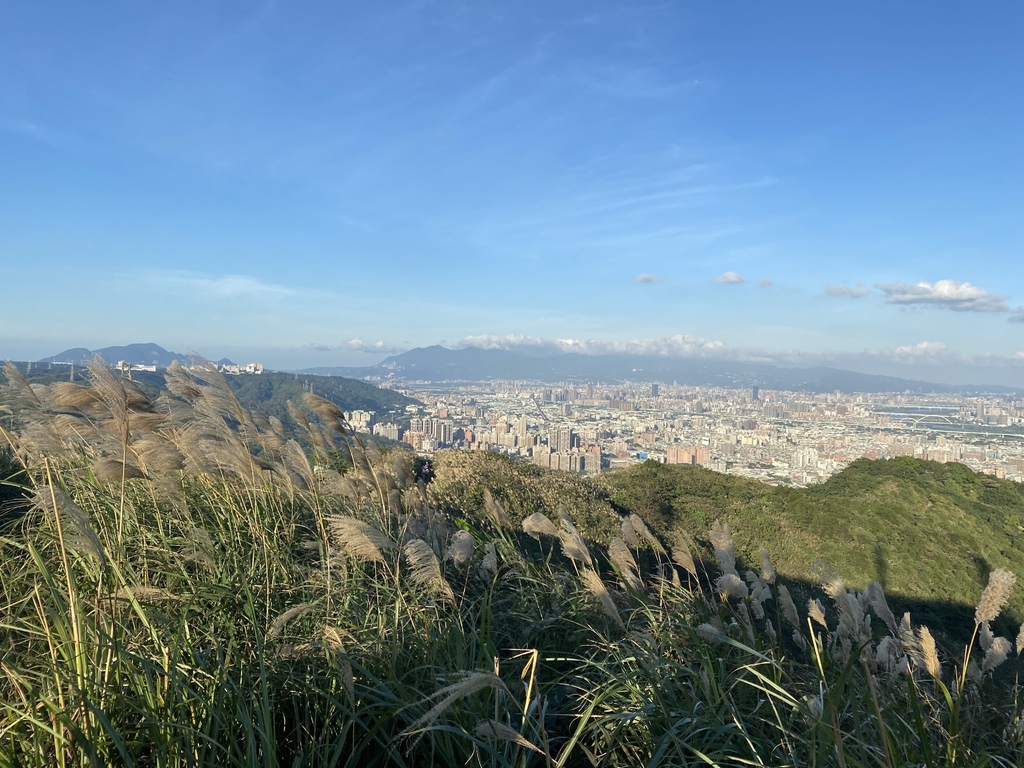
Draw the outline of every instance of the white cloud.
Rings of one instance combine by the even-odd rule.
[[[660,282],[660,278],[656,275],[648,273],[641,273],[634,277],[633,282],[644,284],[651,284]]]
[[[851,287],[844,284],[832,285],[825,286],[825,293],[830,296],[834,296],[856,298],[864,297],[868,292],[867,287],[862,284],[858,283],[855,287]]]
[[[405,351],[404,349],[387,343],[381,340],[372,343],[356,337],[342,344],[328,345],[312,343],[307,345],[308,349],[319,352],[337,352],[341,351],[377,354],[395,354]]]
[[[995,295],[969,283],[952,280],[939,280],[934,283],[922,282],[910,284],[901,281],[896,283],[878,283],[874,285],[886,294],[886,303],[906,305],[927,304],[945,307],[954,311],[967,312],[1007,312],[1006,295]]]
[[[1014,311],[1014,313],[1008,319],[1009,322],[1018,323],[1024,323],[1024,306],[1018,306]]]
[[[741,284],[745,282],[744,278],[739,274],[733,271],[728,271],[717,277],[714,282],[725,285]]]

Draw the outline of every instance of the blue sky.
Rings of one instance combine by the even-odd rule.
[[[50,3],[5,3],[0,30],[0,284],[4,285],[0,357],[39,358],[69,348],[153,341],[167,348],[285,368],[377,362],[389,352],[437,343],[638,351],[831,365],[943,380],[1024,384],[1024,100],[1022,96],[1024,7],[1019,4],[766,2],[298,2]]]

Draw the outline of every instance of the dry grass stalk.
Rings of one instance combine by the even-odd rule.
[[[1017,656],[1021,654],[1022,650],[1024,650],[1024,624],[1022,624],[1018,633],[1015,644]]]
[[[999,614],[1008,601],[1016,579],[1015,575],[1006,569],[995,569],[990,574],[988,583],[976,608],[975,616],[976,622],[980,624],[987,621],[993,621]]]
[[[147,586],[123,586],[118,588],[111,597],[115,599],[154,603],[163,602],[180,602],[182,598],[164,589]]]
[[[522,528],[524,532],[539,542],[541,536],[558,537],[559,531],[546,515],[540,512],[536,512],[523,519]]]

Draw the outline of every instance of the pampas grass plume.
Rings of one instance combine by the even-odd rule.
[[[997,617],[1007,602],[1017,577],[1006,569],[996,569],[991,572],[988,583],[976,608],[975,616],[976,622],[980,624],[986,621],[992,621]]]

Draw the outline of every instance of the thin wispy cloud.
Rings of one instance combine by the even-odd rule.
[[[1024,323],[1024,306],[1018,306],[1014,311],[1014,313],[1008,319],[1009,322],[1016,323]]]
[[[485,334],[465,337],[456,346],[460,348],[470,347],[516,351],[571,353],[594,355],[623,354],[627,355],[677,357],[718,355],[727,351],[727,345],[722,341],[704,339],[684,334],[680,334],[665,338],[652,338],[618,341],[566,338],[549,339],[518,334]]]
[[[849,286],[845,284],[840,284],[826,285],[824,291],[826,295],[837,297],[862,298],[868,294],[868,288],[859,282],[856,286]]]
[[[465,337],[456,344],[456,348],[474,347],[483,349],[541,353],[573,353],[589,355],[621,355],[645,357],[713,359],[787,366],[808,366],[831,365],[854,370],[882,362],[908,366],[922,365],[930,368],[944,366],[1024,369],[1024,351],[1009,355],[991,354],[969,354],[950,349],[945,342],[928,340],[889,348],[864,349],[860,351],[828,352],[805,350],[733,347],[721,340],[700,338],[685,333],[662,338],[642,338],[615,341],[571,338],[549,338],[519,334],[483,334]]]
[[[207,275],[189,272],[163,272],[155,271],[144,274],[140,279],[148,288],[178,295],[194,295],[224,300],[241,299],[266,299],[295,295],[294,289],[265,282],[255,277],[235,274],[221,275]]]
[[[355,352],[374,354],[396,354],[407,350],[380,340],[374,342],[369,342],[357,337],[338,344],[309,343],[304,348],[316,352],[324,353]]]
[[[903,305],[928,305],[941,307],[960,312],[1004,312],[1009,310],[1005,295],[995,295],[970,283],[951,280],[939,280],[934,283],[922,282],[910,284],[901,281],[894,283],[876,283],[875,287],[881,290],[886,296],[885,303]]]
[[[758,286],[764,288],[770,287],[773,285],[773,281],[769,278],[763,278],[758,279]]]
[[[727,271],[715,279],[714,282],[724,285],[736,285],[745,283],[745,279],[739,274],[733,271]]]

